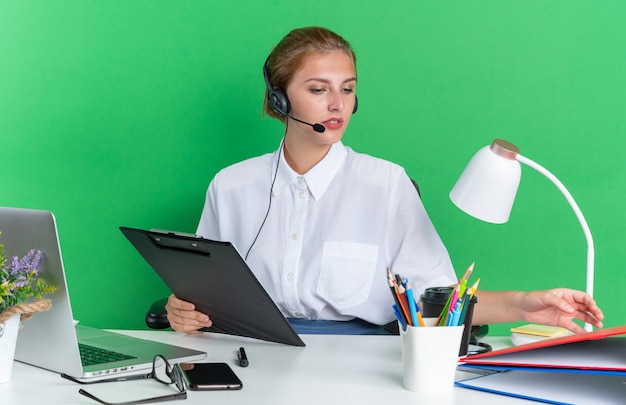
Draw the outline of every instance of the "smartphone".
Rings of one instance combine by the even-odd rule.
[[[227,363],[185,363],[181,364],[188,386],[190,390],[240,390],[243,386],[242,382]]]

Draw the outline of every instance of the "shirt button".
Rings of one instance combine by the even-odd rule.
[[[296,233],[295,233],[291,235],[292,240],[298,240],[299,235]]]
[[[302,184],[304,182],[304,178],[300,176],[298,177],[297,178],[297,182],[298,184]]]
[[[302,199],[304,199],[306,197],[306,193],[304,192],[300,192],[299,194],[299,198]]]
[[[293,273],[288,273],[287,278],[288,281],[293,281],[295,277]]]
[[[295,312],[295,314],[297,317],[301,317],[304,315],[300,312]]]

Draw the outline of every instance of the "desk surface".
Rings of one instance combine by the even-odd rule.
[[[228,362],[245,385],[241,391],[189,392],[186,402],[173,402],[183,404],[217,403],[242,404],[260,403],[277,404],[363,404],[411,403],[436,404],[528,404],[528,401],[456,387],[446,396],[423,395],[405,390],[402,385],[402,366],[399,336],[358,336],[302,335],[307,347],[293,347],[251,339],[207,333],[195,335],[186,335],[169,331],[117,331],[133,336],[188,347],[207,352],[207,362]],[[40,403],[51,404],[95,404],[96,402],[78,394],[78,385],[61,378],[58,374],[16,362],[11,382],[0,385],[1,404],[22,405]],[[108,400],[122,401],[137,398],[137,389],[135,382],[119,382],[110,384],[99,384],[82,387]],[[245,369],[237,365],[237,349],[244,346],[251,364]],[[485,340],[497,348],[510,344],[508,338],[489,338]],[[158,386],[162,389],[172,389],[153,382],[150,387]],[[468,375],[459,371],[457,379]]]

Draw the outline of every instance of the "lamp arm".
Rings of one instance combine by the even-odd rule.
[[[579,207],[565,186],[550,172],[535,162],[523,156],[518,154],[515,159],[538,171],[552,181],[563,194],[573,209],[580,223],[587,241],[587,267],[586,292],[593,297],[594,277],[594,245],[592,235],[585,219]]]

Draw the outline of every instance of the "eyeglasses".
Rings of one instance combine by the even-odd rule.
[[[151,373],[146,374],[125,376],[95,381],[82,381],[65,374],[60,375],[64,378],[80,384],[91,384],[113,382],[146,379],[154,379],[162,384],[169,385],[175,384],[179,392],[178,393],[145,399],[114,403],[105,401],[82,389],[79,389],[79,393],[104,405],[127,405],[160,402],[187,398],[187,394],[183,375],[179,365],[175,364],[173,367],[164,356],[158,355],[154,357]]]

